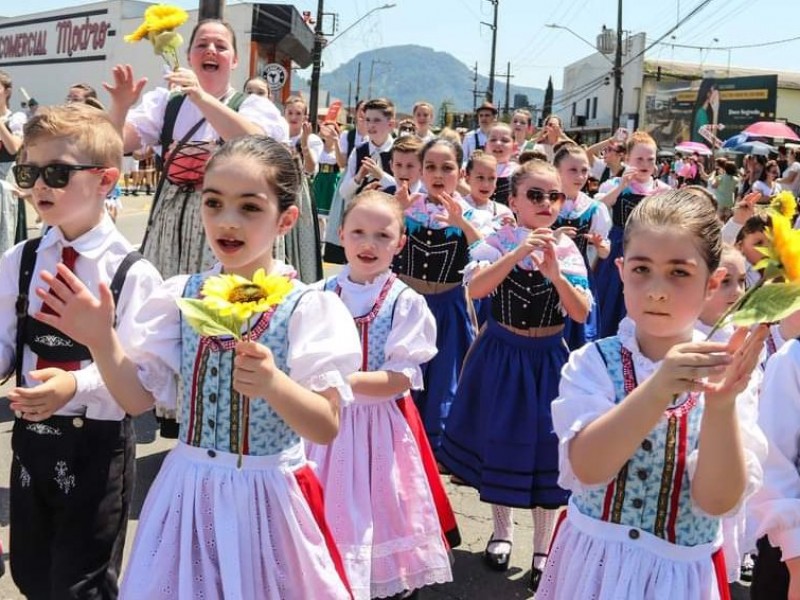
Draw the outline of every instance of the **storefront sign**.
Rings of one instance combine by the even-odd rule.
[[[106,9],[31,19],[20,21],[0,22],[0,66],[26,65],[105,60],[108,37],[115,35]]]

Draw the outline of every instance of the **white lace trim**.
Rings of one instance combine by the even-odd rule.
[[[416,390],[420,390],[424,389],[424,383],[421,369],[418,364],[410,360],[396,360],[398,361],[385,363],[381,370],[389,371],[402,374],[407,377],[410,383],[410,389]]]
[[[351,387],[350,386],[339,371],[327,371],[300,382],[305,387],[315,392],[321,392],[330,389],[336,389],[340,397],[340,402],[342,406],[349,405],[354,399]]]

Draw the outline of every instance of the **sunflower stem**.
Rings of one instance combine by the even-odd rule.
[[[249,408],[250,400],[248,395],[242,395],[241,414],[240,418],[241,426],[241,430],[239,442],[239,447],[237,467],[240,469],[242,468],[244,449],[244,442],[245,438],[248,434],[249,424]],[[251,341],[251,320],[249,317],[246,322],[247,324],[247,331],[245,337],[245,341]]]
[[[721,315],[710,331],[707,336],[706,341],[710,340],[715,333],[722,327],[724,326],[725,322],[730,316],[741,308],[757,289],[763,286],[768,280],[763,277],[749,289],[733,304]]]

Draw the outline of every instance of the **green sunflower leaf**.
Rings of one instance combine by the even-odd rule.
[[[187,322],[200,334],[207,337],[219,337],[223,336],[241,339],[241,329],[242,323],[232,316],[221,316],[218,311],[207,306],[202,300],[181,298],[177,300],[178,306]]]
[[[800,284],[784,283],[770,283],[754,291],[741,308],[733,314],[732,321],[735,325],[748,326],[759,323],[768,323],[777,322],[800,309]]]

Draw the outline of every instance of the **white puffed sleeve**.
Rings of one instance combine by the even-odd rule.
[[[249,94],[242,103],[238,111],[240,115],[259,127],[264,131],[264,134],[280,142],[287,142],[289,138],[288,125],[280,112],[274,104],[267,98],[253,94]]]
[[[587,485],[579,480],[572,469],[569,454],[570,441],[586,426],[615,406],[616,395],[613,383],[608,374],[605,362],[594,344],[588,344],[576,351],[572,352],[567,363],[562,369],[558,398],[552,402],[551,407],[554,430],[559,439],[559,471],[558,486],[576,493],[606,486],[610,480],[593,485]]]
[[[157,413],[172,416],[178,411],[178,376],[180,372],[182,342],[181,344],[180,313],[176,300],[181,297],[188,278],[187,274],[168,279],[144,302],[135,319],[135,326],[131,328],[131,359],[137,364],[140,383],[155,397]]]
[[[764,463],[764,486],[753,498],[748,505],[750,517],[755,520],[759,536],[767,534],[772,545],[780,547],[784,560],[800,557],[800,475],[798,471],[798,441],[800,437],[800,343],[794,340],[784,345],[767,363],[761,396],[759,422],[769,442],[768,454]]]
[[[289,321],[289,350],[287,362],[290,376],[302,385],[316,392],[336,388],[344,405],[354,399],[347,378],[361,367],[361,348],[357,331],[353,324],[352,317],[346,307],[336,295],[330,292],[310,290],[302,296]]]
[[[761,381],[761,375],[757,371],[752,374],[747,388],[736,397],[736,412],[744,454],[746,474],[746,482],[745,489],[736,506],[721,515],[710,515],[704,511],[692,501],[692,509],[696,514],[718,518],[734,516],[739,512],[744,502],[754,494],[761,486],[763,482],[763,469],[762,464],[767,456],[767,440],[758,424],[759,405],[758,400],[758,388]],[[688,455],[686,460],[688,476],[692,481],[696,470],[699,450],[695,449]]]
[[[436,340],[436,322],[424,298],[412,290],[408,289],[399,295],[395,304],[391,331],[385,345],[385,361],[380,369],[403,374],[409,379],[411,389],[423,389],[423,380],[420,365],[429,361],[437,353]]]
[[[600,202],[592,217],[590,228],[590,232],[599,234],[605,239],[607,239],[612,225],[612,221],[608,206]]]
[[[163,87],[159,87],[144,94],[140,103],[129,111],[126,117],[126,124],[130,124],[137,132],[144,145],[157,145],[160,139],[166,108],[169,98],[169,90]]]
[[[470,260],[463,271],[463,285],[468,286],[475,274],[481,269],[495,262],[501,258],[503,254],[499,248],[489,242],[492,236],[490,236],[471,245],[469,251]]]

